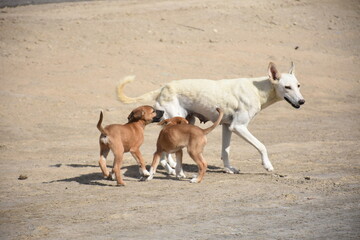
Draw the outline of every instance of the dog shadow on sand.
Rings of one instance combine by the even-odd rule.
[[[114,181],[104,178],[98,165],[84,164],[64,164],[65,167],[80,168],[92,168],[96,169],[96,172],[89,173],[69,178],[62,179],[50,181],[51,182],[45,182],[43,183],[65,182],[76,182],[80,184],[88,185],[109,186],[114,186],[115,181]],[[137,165],[132,165],[130,166],[122,167],[121,171],[123,172],[123,176],[129,178],[124,180],[126,181],[138,181],[140,177],[138,167]],[[49,166],[51,167],[62,167],[64,165],[63,164],[56,164],[54,165]],[[109,165],[108,168],[110,169],[113,167]]]
[[[78,176],[46,182],[42,182],[48,184],[58,182],[76,182],[80,184],[88,185],[109,186],[115,186],[115,181],[109,180],[104,178],[98,165],[84,164],[56,164],[49,166],[59,168],[64,166],[68,167],[77,168],[96,168],[98,171],[91,173],[86,174],[82,174]],[[129,165],[131,166],[126,166],[121,169],[123,175],[126,179],[123,180],[128,181],[140,181],[139,169],[138,165]],[[162,166],[159,166],[157,173],[154,177],[154,179],[176,179],[176,176],[171,176],[167,174]],[[183,170],[188,173],[197,173],[198,169],[197,164],[183,164]],[[220,173],[222,172],[222,168],[214,166],[208,166],[207,172]],[[109,165],[108,168],[110,169],[113,167]],[[147,165],[147,169],[151,168]],[[162,176],[166,176],[165,178]]]

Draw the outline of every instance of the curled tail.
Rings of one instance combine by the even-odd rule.
[[[215,109],[219,112],[219,116],[215,123],[214,124],[208,128],[204,129],[203,130],[203,131],[205,135],[209,133],[219,125],[223,117],[224,113],[222,109],[218,108]]]
[[[106,135],[105,129],[103,128],[101,124],[102,124],[103,116],[103,111],[100,112],[100,117],[98,122],[97,125],[98,130],[103,134]]]
[[[140,96],[133,98],[129,97],[125,95],[124,94],[123,90],[126,84],[132,82],[135,78],[135,76],[127,76],[121,81],[117,87],[117,96],[120,101],[124,103],[133,103],[143,101],[150,101],[155,100],[160,93],[161,92],[161,88],[144,94]]]

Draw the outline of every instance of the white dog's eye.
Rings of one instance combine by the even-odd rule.
[[[285,88],[291,90],[292,89],[291,86],[285,86]]]
[[[300,88],[300,84],[298,84],[298,88]]]

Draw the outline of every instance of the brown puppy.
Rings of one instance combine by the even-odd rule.
[[[207,164],[205,160],[202,155],[203,150],[207,142],[206,135],[214,129],[219,124],[223,116],[223,112],[220,108],[215,109],[219,112],[219,116],[215,123],[210,127],[206,129],[202,129],[196,126],[187,124],[175,124],[179,121],[169,119],[170,124],[169,124],[163,128],[159,135],[157,142],[157,149],[154,155],[152,164],[150,170],[150,175],[146,180],[151,180],[156,171],[157,167],[159,163],[160,157],[163,152],[170,153],[176,153],[177,164],[176,165],[176,173],[177,177],[181,177],[180,176],[182,165],[182,148],[187,147],[187,150],[191,158],[195,161],[198,166],[198,176],[190,180],[191,183],[200,183],[202,180],[207,168]],[[171,125],[171,122],[176,123]]]
[[[174,169],[176,165],[176,162],[173,161],[171,157],[170,159],[167,157],[163,158],[164,156],[168,156],[168,154],[162,156],[163,159],[160,160],[160,164],[165,168],[166,172],[170,175],[176,175],[176,173]],[[188,120],[182,117],[172,117],[174,118],[166,119],[157,124],[164,127],[167,126],[179,124],[189,124]],[[182,177],[186,177],[182,170],[180,174]],[[144,180],[148,180],[145,178],[141,179]]]
[[[110,150],[114,153],[114,162],[112,171],[115,175],[118,185],[125,185],[120,170],[122,165],[123,153],[130,152],[137,162],[140,168],[140,175],[149,176],[149,172],[145,169],[145,162],[139,149],[143,142],[144,138],[144,129],[147,124],[154,122],[159,122],[164,112],[157,110],[150,106],[140,106],[132,111],[128,117],[128,123],[123,125],[119,124],[113,124],[109,125],[104,128],[102,127],[103,113],[100,113],[100,118],[97,124],[97,128],[101,133],[99,140],[100,148],[100,156],[99,165],[105,177],[112,178],[106,166],[106,158]]]

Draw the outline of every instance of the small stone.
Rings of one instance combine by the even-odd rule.
[[[21,174],[18,178],[18,180],[25,180],[29,177],[28,176]]]

